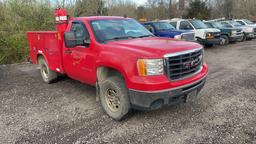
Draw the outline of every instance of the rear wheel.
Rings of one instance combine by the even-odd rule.
[[[38,61],[39,67],[40,67],[40,71],[43,81],[49,84],[53,82],[55,80],[56,80],[58,75],[57,74],[57,73],[49,69],[48,65],[43,57],[40,57]]]
[[[120,120],[126,116],[130,110],[130,102],[127,88],[126,87],[124,80],[119,76],[111,76],[99,84],[100,89],[100,100],[103,108],[106,113],[111,117],[116,120]]]

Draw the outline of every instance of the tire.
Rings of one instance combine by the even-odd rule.
[[[44,82],[49,84],[53,82],[57,79],[58,75],[57,73],[49,69],[48,65],[44,58],[42,57],[40,57],[38,61],[38,62],[40,69],[41,76]]]
[[[124,80],[119,76],[111,76],[99,84],[100,98],[101,104],[105,112],[112,118],[119,121],[123,119],[129,112],[131,107],[129,98],[128,91],[125,84]],[[113,98],[111,103],[111,99],[109,98]],[[112,102],[115,101],[114,103]]]
[[[220,37],[224,40],[222,44],[221,42],[221,45],[228,45],[230,43],[229,38],[228,36],[224,35],[223,35]]]
[[[244,35],[240,42],[244,42],[246,39],[246,34],[244,32]]]

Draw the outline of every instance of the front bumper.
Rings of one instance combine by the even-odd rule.
[[[245,33],[246,39],[251,39],[255,38],[255,36],[254,32],[250,33]]]
[[[216,45],[220,44],[221,40],[220,38],[215,38],[211,39],[204,39],[203,42],[204,45],[210,45],[208,44]]]
[[[234,42],[238,41],[242,39],[244,35],[242,34],[243,35],[231,36],[230,38],[230,42]]]
[[[167,106],[183,102],[185,102],[187,96],[190,92],[197,91],[197,93],[199,93],[203,87],[206,81],[206,76],[201,79],[197,81],[187,85],[176,88],[170,89],[169,90],[155,91],[149,92],[145,91],[129,90],[130,101],[132,106],[134,109],[145,110],[151,110],[158,109],[164,106]]]

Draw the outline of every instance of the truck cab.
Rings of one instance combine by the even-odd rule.
[[[191,31],[187,30],[178,30],[174,27],[168,23],[166,22],[144,22],[146,23],[142,23],[146,28],[156,36],[161,37],[173,38],[181,40],[191,41],[195,41],[195,33]]]
[[[64,74],[71,78],[79,81],[85,84],[91,85],[96,87],[97,100],[100,100],[103,110],[112,118],[116,120],[121,120],[128,114],[131,109],[148,110],[152,110],[182,102],[187,102],[194,101],[206,82],[206,78],[208,73],[208,67],[204,60],[204,49],[200,44],[167,38],[156,37],[138,22],[131,18],[110,16],[102,16],[82,17],[67,19],[67,15],[65,9],[55,9],[56,31],[31,31],[27,32],[31,63],[38,64],[43,81],[49,84],[56,81],[59,74]]]
[[[217,45],[215,44],[220,44],[221,40],[220,30],[215,28],[208,28],[201,20],[193,19],[172,19],[171,21],[170,19],[170,24],[171,24],[175,27],[180,30],[190,30],[195,32],[195,36],[198,42],[201,44],[208,46]]]
[[[222,27],[233,28],[241,28],[244,34],[244,36],[242,40],[242,41],[247,40],[253,40],[251,39],[255,38],[255,34],[256,28],[255,28],[251,26],[247,26],[240,24],[240,23],[233,20],[222,20],[224,21],[220,21],[220,24],[224,26]]]
[[[222,40],[221,43],[222,45],[226,45],[230,43],[230,42],[234,42],[241,41],[243,37],[243,33],[241,28],[231,28],[233,27],[229,28],[225,27],[219,22],[211,21],[205,21],[204,23],[210,28],[215,28],[220,30],[221,32],[221,36]]]
[[[234,19],[234,21],[235,21],[241,24],[241,25],[248,26],[256,27],[256,23],[253,22],[247,19]]]

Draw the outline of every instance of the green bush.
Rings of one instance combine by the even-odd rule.
[[[0,4],[0,21],[1,19],[0,28],[0,64],[6,64],[23,62],[28,60],[28,48],[26,36],[26,31],[47,30],[54,30],[54,23],[53,8],[49,6],[45,3],[39,2],[36,0],[25,1],[21,0],[10,0]]]

